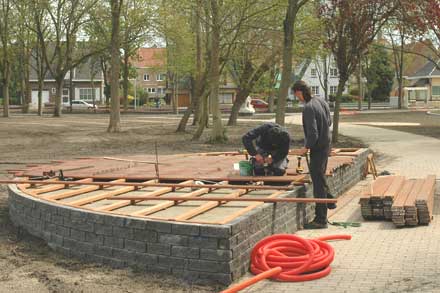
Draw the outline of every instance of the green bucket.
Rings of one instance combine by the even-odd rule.
[[[240,161],[239,164],[239,168],[240,176],[253,176],[253,168],[252,164],[248,161]]]

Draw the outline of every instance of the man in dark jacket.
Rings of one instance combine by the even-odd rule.
[[[312,179],[314,198],[334,198],[330,193],[326,180],[326,172],[328,159],[331,149],[331,144],[330,127],[332,123],[329,106],[325,101],[317,97],[312,97],[310,87],[303,81],[297,81],[293,87],[294,94],[299,100],[305,103],[303,111],[303,128],[305,136],[305,148],[310,150],[310,175]],[[316,204],[315,215],[315,219],[304,227],[311,229],[327,228],[327,208],[331,209],[336,208],[336,204]]]
[[[287,156],[289,151],[290,141],[290,137],[287,131],[279,125],[275,123],[266,123],[253,129],[244,135],[242,139],[244,146],[250,155],[254,157],[254,174],[257,176],[263,176],[267,175],[274,176],[280,176],[284,175],[288,165],[288,161]],[[264,167],[266,163],[268,167]]]

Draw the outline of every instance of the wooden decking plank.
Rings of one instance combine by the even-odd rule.
[[[393,207],[404,207],[404,205],[409,194],[415,182],[415,180],[411,179],[407,180],[406,180],[403,186],[397,194],[397,195],[394,200]]]
[[[70,181],[66,181],[59,184],[55,184],[59,182],[57,182],[52,185],[45,186],[45,187],[34,190],[34,194],[39,195],[44,195],[44,193],[52,192],[55,191],[59,190],[64,189],[66,185],[68,185]],[[73,182],[91,182],[94,180],[91,178],[86,178],[84,179],[76,180]]]
[[[405,182],[405,177],[403,176],[392,176],[394,177],[392,182],[388,188],[384,193],[384,196],[394,198],[398,193],[403,186]]]
[[[218,206],[222,204],[223,203],[217,202],[209,202],[207,203],[202,205],[197,208],[191,210],[179,216],[174,218],[173,220],[177,221],[182,220],[187,220],[198,215]],[[248,190],[242,189],[233,192],[223,197],[238,197],[248,192]]]
[[[99,186],[91,185],[93,186],[86,186],[76,189],[68,190],[62,193],[43,197],[44,199],[53,200],[59,200],[71,197],[93,191],[99,190]],[[123,182],[126,180],[122,179],[117,179],[109,182],[118,183]],[[106,185],[105,185],[102,187],[110,187]]]
[[[410,192],[409,193],[405,201],[404,206],[407,207],[414,207],[415,205],[415,201],[425,181],[424,179],[415,179],[415,181]]]
[[[382,177],[378,177],[372,184],[373,184],[373,192],[372,196],[375,197],[383,197],[385,193],[393,181],[393,176],[380,176]]]

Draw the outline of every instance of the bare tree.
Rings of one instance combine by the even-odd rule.
[[[372,42],[379,31],[396,9],[397,6],[395,1],[381,0],[369,0],[347,1],[332,0],[326,2],[321,8],[321,16],[325,26],[327,37],[327,45],[330,49],[335,57],[339,73],[339,80],[336,97],[333,124],[333,132],[332,137],[334,142],[338,141],[340,100],[347,81],[354,72],[360,62],[359,58]]]
[[[121,45],[120,36],[120,21],[121,9],[123,4],[123,0],[111,0],[112,29],[111,40],[111,85],[110,83],[111,91],[111,99],[110,118],[109,125],[107,131],[110,132],[118,132],[121,130],[120,121],[120,110],[119,87],[120,65],[120,49]]]
[[[0,52],[2,56],[0,62],[3,90],[2,94],[3,98],[3,117],[9,117],[9,102],[10,104],[9,88],[11,76],[11,60],[10,62],[11,54],[11,29],[10,31],[12,17],[11,12],[11,7],[12,3],[8,0],[0,0],[0,30],[1,48]]]
[[[285,115],[285,110],[288,93],[292,80],[291,81],[292,66],[293,44],[295,27],[294,26],[297,15],[300,10],[309,0],[289,0],[285,18],[284,21],[284,41],[283,52],[282,65],[283,63],[282,72],[281,83],[279,95],[277,103],[276,122],[281,125],[284,125]]]

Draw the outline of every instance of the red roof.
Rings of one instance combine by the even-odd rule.
[[[132,62],[135,67],[160,67],[165,66],[166,62],[166,48],[140,48],[137,53],[137,56],[133,57]]]

